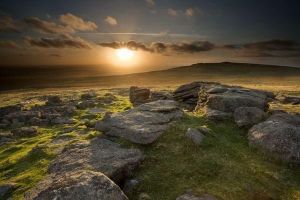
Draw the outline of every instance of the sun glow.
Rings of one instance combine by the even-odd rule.
[[[120,48],[122,49],[117,49],[116,51],[116,55],[120,60],[125,61],[129,61],[133,58],[134,54],[134,52],[126,48]]]

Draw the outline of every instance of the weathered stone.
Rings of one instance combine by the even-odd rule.
[[[216,110],[218,110],[224,112],[233,113],[237,108],[242,107],[256,107],[261,109],[264,110],[268,107],[268,103],[266,99],[266,96],[260,95],[260,94],[245,90],[230,90],[226,92],[221,94],[213,94],[209,95],[205,104],[207,106],[211,109]]]
[[[130,96],[130,102],[135,106],[141,105],[141,104],[149,102],[150,98],[150,89],[144,88],[140,88],[135,86],[131,86],[133,87],[130,87],[129,98]]]
[[[264,151],[269,153],[275,157],[282,159],[291,163],[300,164],[300,114],[295,114],[279,113],[271,116],[264,122],[258,124],[254,126],[250,129],[248,134],[249,144],[260,148]]]
[[[208,119],[214,121],[222,121],[231,119],[232,115],[231,113],[228,113],[217,110],[213,110],[209,108],[205,108],[205,114]]]
[[[207,135],[211,134],[214,132],[209,128],[208,128],[205,126],[200,126],[202,127],[197,127],[197,131],[198,129],[202,134]]]
[[[103,173],[107,176],[113,180],[118,182],[123,179],[131,175],[134,169],[138,167],[143,158],[142,152],[137,149],[126,149],[122,148],[117,144],[105,139],[96,138],[88,142],[84,142],[73,144],[65,148],[62,154],[58,155],[56,159],[50,164],[49,169],[49,173],[65,173],[69,171],[84,169],[90,169],[94,171],[98,171]]]
[[[13,139],[9,137],[6,137],[0,136],[0,146],[3,145],[7,144],[8,143],[13,142]]]
[[[11,131],[14,137],[29,137],[36,136],[38,133],[38,131],[36,127],[20,127],[22,128],[18,128]]]
[[[194,143],[199,145],[200,144],[201,144],[205,136],[198,130],[194,128],[188,128],[187,133],[186,131],[186,136],[194,142]]]
[[[217,200],[214,196],[206,194],[201,196],[202,197],[198,197],[192,194],[188,193],[187,194],[181,195],[182,196],[176,198],[176,200]]]
[[[141,193],[138,198],[138,200],[151,200],[151,197],[146,193]]]
[[[0,199],[8,199],[9,196],[12,192],[16,186],[14,185],[16,184],[9,183],[7,184],[1,184],[0,187]]]
[[[85,100],[80,102],[75,106],[79,109],[85,109],[95,107],[97,104],[95,100]]]
[[[291,104],[296,105],[300,104],[300,97],[292,96],[282,96],[277,98],[281,103],[286,104]]]
[[[98,101],[101,103],[106,104],[110,104],[117,100],[118,98],[114,95],[110,93],[105,93],[104,96],[98,97]]]
[[[96,95],[95,91],[90,91],[85,93],[84,92],[81,96],[81,99],[84,100],[90,100],[94,98],[96,98],[97,94]]]
[[[212,94],[223,93],[227,91],[229,89],[222,86],[217,86],[212,88],[208,90],[207,89],[207,93]]]
[[[166,92],[165,92],[153,91],[155,92],[151,92],[151,96],[150,101],[165,100],[172,100],[173,98],[171,94]]]
[[[119,187],[105,175],[99,172],[87,171],[75,171],[73,172],[68,172],[62,175],[50,175],[42,181],[37,184],[37,186],[25,194],[25,200],[54,200],[52,199],[61,200],[99,200],[128,200],[128,199]]]
[[[93,114],[99,114],[104,113],[107,111],[103,108],[91,108],[87,110],[88,113]]]
[[[4,116],[14,112],[20,112],[21,110],[21,105],[17,104],[17,105],[6,106],[4,107],[0,107],[0,118],[1,120],[3,116],[4,118]]]
[[[262,121],[266,117],[266,113],[260,109],[256,107],[240,107],[236,109],[234,113],[234,117],[236,124],[240,127],[250,127]]]
[[[169,126],[171,122],[181,117],[183,113],[179,108],[177,102],[170,100],[160,100],[153,102],[147,103],[121,113],[115,113],[110,115],[106,115],[102,121],[98,121],[96,125],[96,129],[103,132],[108,135],[113,136],[121,137],[136,143],[144,144],[148,144],[154,142]]]
[[[48,96],[46,104],[48,106],[53,106],[60,105],[62,102],[61,98],[59,97],[61,96],[54,95],[52,96]]]
[[[138,186],[139,182],[138,180],[134,179],[130,179],[125,181],[122,189],[125,194],[128,195],[132,194],[135,188]]]

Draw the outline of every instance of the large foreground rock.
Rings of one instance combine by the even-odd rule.
[[[248,134],[249,144],[260,148],[265,151],[270,153],[274,156],[286,161],[297,164],[300,164],[300,115],[298,114],[276,113],[269,118],[264,122],[261,123],[254,126],[250,129]]]
[[[65,148],[63,152],[51,163],[48,172],[53,173],[63,174],[69,171],[79,170],[84,169],[89,169],[94,171],[98,171],[103,173],[114,181],[118,182],[124,178],[131,175],[134,169],[138,167],[143,158],[143,155],[141,151],[137,149],[126,149],[122,148],[117,144],[105,139],[96,138],[89,142],[83,142],[75,144]]]
[[[106,116],[102,121],[98,121],[96,125],[96,129],[105,132],[106,135],[121,137],[136,143],[144,144],[148,144],[153,142],[167,129],[171,122],[179,118],[183,115],[183,111],[179,109],[177,102],[170,100],[160,100],[153,102],[147,103],[121,113],[117,113],[110,115]]]
[[[38,186],[25,194],[25,199],[28,200],[81,200],[126,200],[128,199],[119,187],[112,181],[106,176],[102,173],[98,172],[86,171],[77,171],[73,172],[70,172],[63,175],[51,175],[36,185]]]

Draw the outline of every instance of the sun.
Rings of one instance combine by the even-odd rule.
[[[119,59],[123,61],[128,61],[132,59],[134,55],[134,52],[133,51],[128,49],[129,48],[120,48],[122,49],[117,49],[116,51],[116,55],[118,58]]]

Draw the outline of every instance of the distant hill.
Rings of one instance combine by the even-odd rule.
[[[281,66],[266,65],[242,63],[236,63],[225,62],[221,63],[202,63],[196,64],[164,70],[125,75],[109,76],[104,76],[93,67],[86,67],[82,68],[76,67],[59,68],[55,67],[42,68],[18,69],[11,67],[1,68],[0,83],[0,90],[20,89],[31,88],[66,87],[126,87],[132,85],[156,86],[165,85],[176,85],[193,81],[213,81],[231,84],[252,84],[283,85],[291,85],[295,86],[300,85],[300,68]]]

